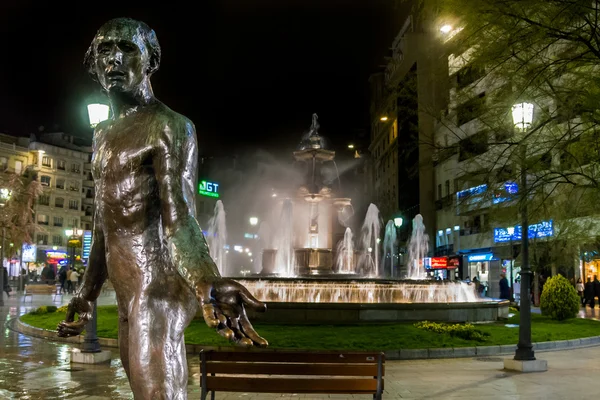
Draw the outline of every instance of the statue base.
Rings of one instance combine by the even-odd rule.
[[[504,369],[513,371],[524,372],[544,372],[548,369],[546,360],[515,360],[512,358],[504,359]]]
[[[71,363],[90,364],[96,364],[110,362],[112,354],[111,351],[105,350],[98,352],[84,352],[79,349],[73,349],[70,359]]]

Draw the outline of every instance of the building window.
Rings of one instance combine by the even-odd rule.
[[[51,177],[49,176],[41,176],[40,181],[42,186],[50,186],[51,181]]]
[[[450,191],[450,181],[448,180],[445,181],[445,186],[446,196],[449,196],[451,194]]]
[[[478,117],[484,113],[485,101],[485,91],[474,98],[469,100],[457,107],[457,121],[458,127]]]
[[[85,223],[85,230],[91,230],[91,224],[89,223]]]
[[[17,174],[21,174],[22,170],[23,162],[19,160],[16,160],[15,163],[15,173]]]
[[[63,225],[63,217],[58,216],[54,216],[53,221],[53,225],[58,227],[62,227]]]
[[[65,189],[65,180],[63,179],[57,179],[56,182],[56,188],[59,189]]]
[[[47,156],[43,156],[42,159],[42,165],[46,167],[51,168],[52,165],[51,158]]]
[[[50,196],[46,195],[40,195],[38,198],[38,204],[40,205],[49,206],[50,204]]]
[[[76,173],[80,173],[80,164],[76,163],[72,163],[71,168],[71,172]]]
[[[2,170],[3,171],[7,169],[8,165],[8,159],[5,157],[0,157],[0,170]]]
[[[72,221],[72,225],[70,226],[74,227],[78,227],[80,225],[78,225],[79,223],[78,218],[73,218]]]
[[[56,246],[62,246],[63,244],[63,239],[62,235],[53,235],[52,240],[53,245]]]
[[[74,210],[79,210],[79,204],[78,200],[69,200],[69,209]]]
[[[37,239],[38,245],[47,245],[48,243],[48,235],[46,234],[37,234]]]
[[[39,214],[38,213],[37,219],[37,223],[40,225],[48,225],[49,223],[49,218],[47,215]]]
[[[66,168],[66,162],[63,160],[58,160],[57,163],[57,169],[60,170],[65,170]]]
[[[64,199],[59,197],[55,199],[55,207],[60,208],[64,208]]]
[[[74,191],[79,191],[79,183],[76,181],[70,181],[69,184],[69,190]]]
[[[488,132],[484,131],[485,132],[480,132],[462,140],[459,143],[459,161],[463,161],[476,156],[483,154],[488,151]]]
[[[438,200],[442,199],[443,195],[442,197],[442,185],[440,184],[438,184]]]

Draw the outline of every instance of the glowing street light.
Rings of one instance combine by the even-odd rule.
[[[249,220],[250,225],[252,226],[256,226],[258,223],[258,218],[256,217],[250,217]]]
[[[440,32],[444,34],[448,34],[449,33],[453,30],[453,27],[451,25],[447,24],[444,25],[440,27]]]
[[[399,217],[395,217],[393,221],[394,221],[394,225],[398,228],[400,228],[402,226],[403,222],[403,218]]]
[[[382,116],[381,118],[380,116],[380,121],[383,121],[384,122],[388,120],[388,117],[386,116]]]
[[[87,105],[88,115],[90,126],[93,128],[99,123],[109,118],[109,114],[110,110],[109,106],[107,104],[95,103]]]
[[[355,146],[352,144],[348,144],[348,149],[354,149]]]
[[[512,107],[512,114],[513,122],[516,128],[523,131],[529,128],[532,124],[533,118],[534,105],[530,103],[524,102],[516,104]]]

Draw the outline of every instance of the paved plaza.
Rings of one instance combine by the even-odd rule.
[[[593,399],[597,392],[596,386],[600,375],[600,346],[566,351],[538,352],[537,356],[548,361],[549,371],[542,373],[520,374],[503,371],[503,357],[487,357],[456,359],[388,361],[386,366],[384,399],[488,399],[492,400],[529,399]],[[96,400],[133,398],[116,352],[110,365],[94,366],[69,364],[70,345],[50,342],[25,336],[6,327],[0,336],[0,399],[77,399]],[[32,303],[24,303],[16,295],[5,301],[5,306],[0,308],[0,319],[8,321],[34,307],[51,303],[51,296],[35,296]],[[298,395],[218,393],[216,399],[265,399],[277,397],[362,399],[368,399],[372,396],[330,395]],[[189,399],[200,399],[198,358],[188,355],[190,368]],[[114,296],[102,296],[99,304],[114,304]],[[598,318],[600,311],[593,313],[588,310],[586,317]]]

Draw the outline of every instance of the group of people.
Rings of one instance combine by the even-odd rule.
[[[62,266],[58,273],[58,277],[60,284],[60,293],[67,293],[72,294],[77,288],[81,275],[77,270],[72,268],[69,266]]]
[[[588,304],[593,310],[595,307],[595,299],[597,296],[600,301],[600,282],[594,274],[593,280],[588,276],[585,285],[584,285],[580,277],[576,284],[576,288],[581,299],[581,303],[584,307]]]

